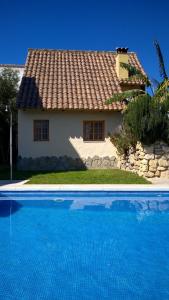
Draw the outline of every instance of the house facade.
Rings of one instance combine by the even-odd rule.
[[[106,105],[106,100],[115,94],[131,88],[144,88],[143,84],[137,79],[131,80],[127,71],[121,67],[121,62],[129,63],[137,67],[144,73],[142,68],[135,53],[128,53],[126,48],[118,48],[116,52],[96,51],[50,50],[29,49],[28,55],[17,101],[18,111],[18,168],[28,170],[58,170],[92,168],[112,168],[116,167],[116,149],[110,140],[110,135],[120,130],[122,119],[122,114],[121,112],[124,107],[124,103],[114,103],[110,105]]]

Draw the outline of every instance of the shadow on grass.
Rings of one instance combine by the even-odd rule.
[[[13,180],[27,180],[36,175],[42,175],[56,173],[63,173],[63,171],[20,171],[15,168],[13,170]],[[10,169],[7,167],[0,167],[0,180],[10,180]],[[64,171],[65,173],[70,171]]]

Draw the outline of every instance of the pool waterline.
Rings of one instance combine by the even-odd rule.
[[[51,206],[54,205],[60,208],[64,208],[65,207],[71,210],[82,210],[91,207],[101,207],[106,209],[113,210],[119,205],[124,208],[129,206],[136,210],[143,212],[158,211],[160,212],[169,210],[169,192],[167,191],[159,192],[161,191],[155,191],[151,192],[143,191],[138,192],[134,191],[69,191],[0,191],[0,204],[4,204],[8,201],[11,206],[11,202],[15,203],[14,204],[14,208],[21,205],[22,206],[31,203],[31,205],[39,203],[38,206],[41,205],[44,207],[50,203]],[[40,204],[41,201],[44,204]]]

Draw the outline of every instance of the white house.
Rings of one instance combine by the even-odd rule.
[[[121,126],[123,103],[114,103],[110,105],[106,105],[106,100],[110,98],[114,93],[119,93],[127,89],[134,88],[144,88],[143,83],[138,80],[131,79],[127,71],[121,67],[121,62],[129,63],[137,67],[145,74],[141,66],[135,53],[132,52],[128,53],[126,48],[118,48],[116,52],[96,51],[50,50],[46,49],[41,50],[37,49],[29,49],[28,55],[17,101],[18,111],[18,151],[19,155],[18,164],[18,168],[36,170],[90,168],[114,168],[116,165],[116,150],[109,138],[109,133],[117,132]]]

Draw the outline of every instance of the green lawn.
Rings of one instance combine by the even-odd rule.
[[[40,172],[22,171],[14,171],[14,179],[29,179],[28,184],[146,184],[150,183],[145,179],[133,173],[116,169],[112,170],[86,170],[82,171],[52,172],[44,172],[38,171]],[[5,168],[0,168],[0,179],[9,179],[9,170]]]

